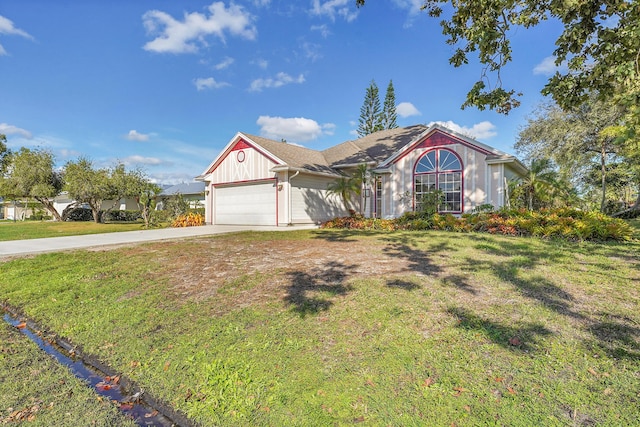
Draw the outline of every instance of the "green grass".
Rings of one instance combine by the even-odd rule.
[[[18,240],[29,239],[91,234],[138,230],[143,229],[143,223],[117,223],[97,224],[94,222],[65,222],[43,221],[0,221],[0,241]]]
[[[358,233],[317,230],[280,233],[248,233],[151,244],[109,251],[50,254],[0,264],[0,298],[93,354],[203,425],[439,425],[446,426],[511,425],[639,425],[640,355],[640,243],[617,244],[572,243],[476,234],[437,232]]]
[[[134,426],[135,424],[121,415],[115,407],[107,401],[99,399],[84,383],[72,377],[67,369],[58,365],[52,358],[45,354],[33,343],[8,324],[0,324],[0,424],[16,425],[21,424],[32,426],[79,426],[83,425],[106,426]]]

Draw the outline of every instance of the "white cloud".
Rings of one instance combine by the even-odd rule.
[[[218,70],[226,69],[227,68],[234,63],[235,60],[233,58],[229,57],[225,57],[222,61],[214,66],[215,69]]]
[[[250,63],[256,65],[260,68],[263,69],[267,69],[269,64],[267,60],[263,59],[258,59],[253,61]]]
[[[148,134],[144,134],[140,133],[135,130],[130,130],[126,136],[126,139],[133,141],[144,142],[149,140],[150,135]]]
[[[553,56],[549,56],[545,58],[541,62],[534,67],[533,72],[534,75],[540,75],[549,76],[553,75],[557,71],[561,72],[566,71],[567,67],[566,62],[561,63],[558,67],[555,63],[556,58]]]
[[[314,62],[319,59],[323,57],[322,56],[319,52],[320,51],[320,47],[319,45],[307,42],[303,42],[301,46],[302,50],[304,51],[305,57],[309,59],[313,62]]]
[[[393,0],[393,3],[397,5],[399,8],[408,10],[411,15],[416,15],[421,12],[423,4],[424,4],[424,0]]]
[[[329,123],[321,125],[314,120],[305,118],[286,118],[280,117],[260,116],[256,123],[261,127],[260,134],[265,137],[277,140],[283,139],[301,142],[308,141],[316,139],[324,134],[332,135],[335,128],[334,124]]]
[[[313,0],[313,7],[310,11],[311,15],[321,16],[325,16],[329,18],[334,22],[337,16],[344,18],[348,23],[356,19],[358,15],[358,11],[348,7],[356,3],[352,0],[330,0],[322,2],[321,0]]]
[[[121,160],[123,164],[128,165],[126,166],[133,165],[149,165],[154,166],[166,163],[160,159],[155,157],[145,157],[138,155],[132,155]]]
[[[408,102],[401,102],[403,103],[399,103],[396,107],[396,111],[397,115],[403,118],[413,116],[421,115],[421,113],[412,103]]]
[[[266,88],[277,88],[289,84],[296,83],[300,84],[305,82],[305,77],[301,74],[296,78],[292,77],[286,73],[280,72],[274,77],[276,78],[257,79],[252,82],[248,91],[257,92],[261,91]]]
[[[33,137],[32,133],[24,129],[5,123],[0,123],[0,134],[9,135],[16,134],[28,139],[32,139]]]
[[[255,39],[257,31],[253,23],[254,17],[246,12],[242,6],[232,4],[226,9],[224,2],[214,2],[208,8],[209,15],[196,12],[184,14],[184,21],[177,20],[168,14],[158,10],[150,10],[143,15],[143,23],[148,34],[157,37],[143,46],[145,50],[163,53],[196,53],[200,46],[208,46],[205,37],[213,34],[223,41],[225,40],[225,32],[251,40]]]
[[[271,0],[254,0],[253,3],[258,7],[262,7],[269,6],[271,2]]]
[[[0,15],[0,34],[17,35],[31,40],[34,38],[30,34],[20,29],[15,27],[12,21]],[[0,56],[8,54],[1,44],[0,44]]]
[[[78,151],[72,149],[68,149],[64,148],[59,150],[59,153],[61,157],[66,159],[74,157],[79,157],[83,154]]]
[[[310,28],[312,31],[316,31],[320,32],[320,33],[323,38],[327,38],[331,33],[326,24],[321,24],[323,25],[315,25]]]
[[[434,124],[439,124],[449,129],[474,139],[487,139],[496,136],[497,134],[495,125],[488,121],[483,121],[472,126],[471,128],[459,125],[451,121],[438,121],[434,122],[430,122],[427,126],[430,126]]]
[[[194,84],[199,92],[203,90],[222,88],[231,84],[224,82],[218,82],[212,77],[208,78],[199,78],[194,80]]]

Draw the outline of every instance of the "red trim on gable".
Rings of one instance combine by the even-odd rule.
[[[232,151],[242,150],[244,149],[251,148],[255,148],[253,147],[243,139],[240,139],[231,150]]]
[[[227,149],[227,151],[219,158],[217,162],[212,165],[206,172],[205,174],[209,174],[213,172],[228,156],[231,152],[235,151],[248,149],[252,149],[256,151],[277,165],[281,165],[282,164],[271,157],[267,155],[260,149],[248,142],[244,139],[240,138],[234,145]]]
[[[421,148],[432,148],[450,145],[459,144],[469,147],[485,155],[494,154],[485,149],[461,139],[460,139],[436,129],[423,140],[415,144],[415,145],[393,161],[392,164],[396,163],[416,149]]]

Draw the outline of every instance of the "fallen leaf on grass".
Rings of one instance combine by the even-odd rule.
[[[172,362],[168,361],[166,362],[165,362],[163,370],[166,371],[168,370],[171,363]]]
[[[514,395],[518,393],[511,387],[507,387],[507,391],[511,394],[515,394]]]
[[[588,368],[588,372],[594,376],[598,377],[599,376],[597,372],[592,368]]]
[[[519,346],[523,343],[522,342],[518,337],[513,337],[509,339],[509,344],[513,346]]]
[[[453,390],[457,392],[453,394],[455,395],[453,396],[457,397],[461,395],[464,392],[469,391],[461,387],[454,387]]]
[[[493,379],[495,380],[495,381],[500,383],[504,381],[504,378],[500,377],[497,377]]]
[[[375,387],[375,383],[370,379],[369,378],[366,382],[367,385],[373,387]]]
[[[424,381],[423,385],[426,387],[429,387],[436,382],[435,381],[433,378],[429,377]]]
[[[361,416],[356,418],[352,421],[355,423],[360,423],[365,421],[365,417],[363,416]]]
[[[100,383],[96,384],[95,388],[100,391],[107,391],[111,389],[113,387],[109,384],[104,382],[98,382]]]
[[[154,417],[158,415],[158,411],[156,410],[155,410],[150,413],[147,413],[143,416],[146,418],[150,418]]]
[[[15,326],[17,327],[15,328],[22,329],[26,328],[26,322],[21,322]]]

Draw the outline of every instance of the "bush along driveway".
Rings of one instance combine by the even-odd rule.
[[[265,233],[246,233],[149,244],[113,250],[44,255],[0,263],[0,298],[95,356],[202,425],[315,425],[363,423],[367,425],[636,425],[640,385],[639,243],[574,243],[470,233],[424,232],[360,232],[315,230]]]

